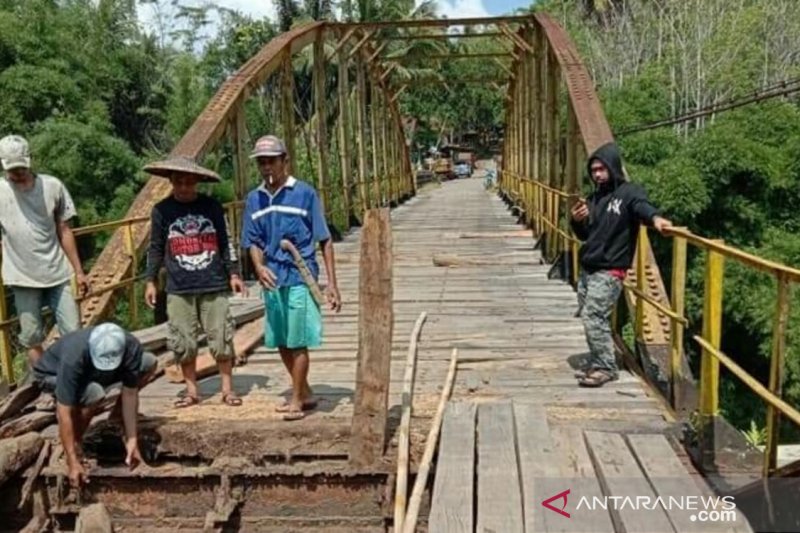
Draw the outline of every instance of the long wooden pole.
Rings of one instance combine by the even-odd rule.
[[[398,468],[395,495],[394,518],[394,531],[401,531],[405,515],[409,457],[409,435],[416,370],[417,354],[417,345],[423,325],[427,317],[427,312],[422,312],[416,322],[411,334],[405,370],[402,397],[402,413],[399,431],[398,448]]]
[[[350,127],[349,122],[350,115],[349,108],[349,86],[347,52],[343,47],[339,52],[338,59],[338,89],[339,111],[339,152],[341,169],[343,204],[346,219],[345,224],[349,228],[351,211],[351,193],[350,189],[351,169],[350,161],[351,147]]]
[[[452,389],[455,376],[458,357],[458,351],[455,347],[452,352],[449,370],[440,399],[427,439],[423,457],[415,481],[411,497],[404,521],[402,533],[414,533],[418,517],[422,497],[427,480],[434,451],[437,443],[444,410]]]

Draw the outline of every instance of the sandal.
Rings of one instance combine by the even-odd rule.
[[[285,421],[294,421],[303,419],[306,415],[304,411],[300,410],[296,410],[292,409],[293,410],[284,411],[282,419]]]
[[[606,383],[617,380],[617,376],[605,370],[595,369],[588,373],[583,377],[579,379],[579,385],[583,387],[589,387],[594,388],[601,387]]]
[[[281,413],[285,413],[290,412],[294,410],[290,402],[286,402],[275,407],[275,411]],[[313,400],[304,401],[302,405],[302,410],[305,411],[312,410],[316,408],[318,404],[318,400],[312,399]]]
[[[190,407],[196,405],[200,403],[200,400],[196,397],[187,395],[177,399],[173,404],[173,408],[185,408]]]
[[[235,394],[236,393],[230,392],[232,393],[224,393],[222,396],[222,402],[227,405],[234,407],[242,405],[242,399]]]

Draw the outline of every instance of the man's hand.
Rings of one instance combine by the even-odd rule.
[[[246,288],[244,283],[238,275],[235,274],[230,276],[230,285],[231,289],[235,294],[239,294],[246,297],[247,296],[246,292]]]
[[[87,277],[85,273],[81,272],[76,274],[76,279],[78,291],[80,296],[84,296],[90,293],[91,287],[88,276]]]
[[[277,279],[274,273],[270,269],[263,265],[256,267],[256,273],[258,277],[259,282],[267,289],[271,290],[276,288]]]
[[[155,308],[157,299],[157,287],[153,281],[148,281],[146,285],[145,292],[145,302],[147,306],[153,309]]]
[[[338,313],[341,309],[341,297],[338,289],[336,286],[332,286],[328,285],[325,290],[325,296],[330,306],[330,309]]]
[[[82,461],[77,457],[68,460],[68,475],[70,483],[73,487],[78,488],[83,484],[89,482],[89,478]]]
[[[126,449],[127,453],[125,461],[130,470],[134,470],[138,465],[144,463],[143,459],[140,452],[138,445],[138,441],[135,439],[130,439],[126,444]]]
[[[672,227],[672,222],[665,218],[656,215],[653,219],[653,225],[656,230],[663,235],[666,231],[668,229]]]
[[[577,222],[581,222],[586,219],[589,215],[589,210],[585,200],[579,199],[573,206],[571,210],[571,215],[573,220]]]

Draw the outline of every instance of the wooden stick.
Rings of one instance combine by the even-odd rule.
[[[294,245],[288,239],[283,239],[280,243],[282,249],[291,253],[295,264],[299,271],[301,276],[308,287],[314,299],[320,307],[324,307],[326,303],[326,300],[319,286],[313,277],[305,262]]]
[[[449,370],[436,412],[428,436],[422,460],[417,475],[402,530],[403,533],[414,533],[416,526],[422,497],[427,480],[434,451],[437,443],[445,406],[451,392],[455,376],[458,357],[458,351],[455,347],[452,353]]]
[[[36,382],[31,382],[20,386],[0,403],[0,421],[12,418],[18,415],[27,405],[38,397],[40,392],[40,388]]]
[[[427,317],[427,312],[422,312],[416,322],[411,334],[405,370],[402,398],[402,413],[399,431],[398,448],[398,469],[395,494],[394,521],[394,531],[401,531],[405,513],[408,475],[409,451],[409,434],[416,369],[417,353],[417,345],[423,325]]]
[[[26,480],[21,491],[20,501],[18,506],[18,510],[22,510],[29,499],[36,480],[38,477],[50,453],[51,445],[49,441],[45,441],[42,447],[36,462],[28,471]]]

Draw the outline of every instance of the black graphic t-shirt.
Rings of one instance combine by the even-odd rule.
[[[151,216],[151,237],[147,265],[147,279],[155,280],[162,265],[166,267],[167,275],[166,292],[172,294],[205,293],[227,290],[230,275],[237,273],[236,254],[227,232],[223,208],[218,201],[200,193],[194,202],[179,202],[172,195],[154,206]]]

